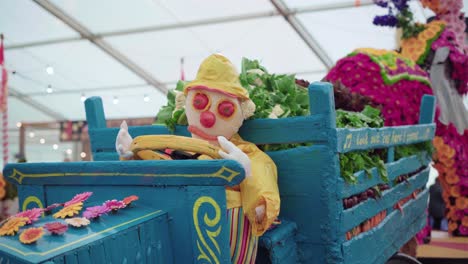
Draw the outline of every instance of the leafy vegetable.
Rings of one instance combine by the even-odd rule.
[[[370,178],[372,175],[370,169],[376,167],[381,178],[386,182],[388,182],[388,177],[384,162],[383,161],[378,150],[374,150],[370,150],[356,151],[343,154],[340,154],[340,168],[342,176],[348,183],[355,184],[357,180],[353,173],[363,170],[367,172],[366,173]],[[341,110],[340,109],[336,110],[336,120],[338,128],[356,128],[369,127],[376,128],[383,127],[384,121],[380,115],[380,110],[377,109],[370,106],[365,106],[362,112],[353,112]]]

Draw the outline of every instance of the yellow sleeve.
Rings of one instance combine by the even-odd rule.
[[[277,170],[276,166],[270,157],[257,148],[255,146],[256,150],[247,154],[251,160],[252,171],[252,175],[244,180],[240,185],[243,211],[251,223],[253,235],[260,236],[267,230],[279,214],[280,206],[280,200],[277,182]],[[265,214],[262,223],[256,223],[256,213],[255,208],[261,204],[265,204]]]

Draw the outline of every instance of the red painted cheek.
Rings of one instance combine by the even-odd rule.
[[[205,128],[209,128],[213,126],[214,125],[216,121],[216,117],[212,112],[208,111],[205,111],[201,113],[200,117],[200,121],[201,125],[205,127]]]

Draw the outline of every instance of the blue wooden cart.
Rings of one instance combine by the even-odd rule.
[[[429,193],[425,188],[429,172],[427,167],[404,182],[393,184],[395,177],[423,169],[431,159],[423,153],[395,161],[393,149],[397,146],[432,140],[434,133],[434,97],[426,96],[422,99],[420,125],[382,128],[336,129],[333,90],[329,83],[314,83],[309,86],[310,116],[279,119],[271,119],[247,121],[240,132],[243,138],[257,144],[296,143],[312,143],[308,146],[268,153],[277,165],[281,198],[281,224],[261,237],[258,263],[385,263],[400,247],[420,230],[426,223],[425,212]],[[229,263],[229,238],[226,214],[225,186],[238,185],[244,178],[243,170],[237,162],[226,160],[127,161],[119,161],[115,149],[116,128],[107,128],[101,98],[93,97],[85,102],[94,162],[9,164],[4,170],[5,178],[18,186],[21,209],[47,206],[58,201],[65,201],[77,193],[85,191],[94,192],[87,204],[98,204],[106,200],[135,194],[141,197],[134,207],[114,215],[109,215],[83,229],[70,230],[64,237],[45,236],[34,245],[21,245],[16,237],[0,237],[0,259],[17,263]],[[387,167],[391,188],[385,191],[380,199],[369,199],[352,208],[344,209],[342,199],[361,192],[382,182],[376,169],[372,169],[373,177],[369,178],[364,172],[357,172],[358,183],[350,186],[341,178],[338,153],[377,148],[388,148]],[[345,233],[383,210],[387,212],[385,219],[372,229],[347,240]],[[131,136],[170,133],[165,126],[129,127]],[[404,205],[402,212],[393,208],[397,202],[412,194],[416,189],[421,191]],[[185,127],[177,127],[175,134],[189,136]],[[48,216],[42,222],[52,221]]]

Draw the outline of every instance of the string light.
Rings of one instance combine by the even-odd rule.
[[[148,95],[144,95],[143,101],[144,99],[145,102],[149,102],[150,100],[149,96]]]
[[[35,137],[35,133],[34,132],[30,132],[29,135],[30,138],[34,138]]]
[[[40,141],[41,144],[44,144],[45,143],[45,139],[43,138],[41,138]]]
[[[49,94],[53,92],[53,90],[51,86],[52,85],[48,85],[47,89],[46,90],[47,93]]]
[[[83,95],[82,93],[81,98],[81,102],[83,102],[87,99],[84,93]]]
[[[70,155],[72,154],[72,150],[71,149],[67,149],[66,152],[69,156]]]
[[[81,158],[85,158],[86,157],[86,153],[85,152],[81,152],[80,154]]]
[[[113,103],[114,104],[118,104],[119,102],[119,100],[117,96],[114,96]]]
[[[58,149],[58,145],[57,144],[53,144],[53,146],[52,146],[54,150],[57,150]]]
[[[22,123],[21,122],[17,122],[16,125],[19,129],[22,125]]]
[[[52,75],[54,74],[54,68],[51,66],[47,66],[46,69],[47,74]]]

